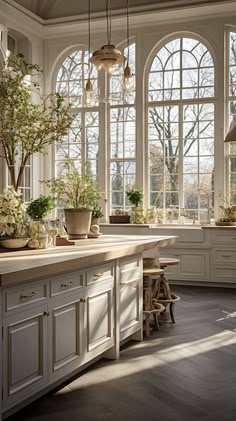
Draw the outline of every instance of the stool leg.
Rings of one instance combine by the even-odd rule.
[[[170,316],[173,323],[175,323],[174,312],[174,304],[176,303],[170,303]]]
[[[146,314],[145,323],[145,328],[146,336],[150,336],[150,315],[148,314]]]
[[[153,314],[155,325],[156,323],[156,328],[159,332],[160,328],[158,320],[158,314],[156,313]]]

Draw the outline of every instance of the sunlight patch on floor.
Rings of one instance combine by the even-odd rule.
[[[236,332],[230,330],[229,329],[206,338],[169,347],[167,346],[165,349],[157,350],[153,353],[147,354],[145,359],[145,353],[139,357],[132,358],[132,356],[124,361],[122,359],[109,365],[105,365],[101,367],[93,368],[65,388],[60,390],[60,394],[64,394],[69,393],[69,390],[76,390],[114,380],[136,374],[145,370],[149,370],[155,367],[159,367],[185,359],[191,358],[197,355],[202,354],[225,347],[236,345]],[[150,344],[143,343],[143,348],[148,350]]]

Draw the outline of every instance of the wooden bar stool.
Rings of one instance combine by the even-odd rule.
[[[176,302],[180,300],[180,297],[171,292],[169,284],[167,279],[164,274],[161,274],[160,279],[157,284],[156,293],[153,300],[155,307],[155,302],[163,304],[165,308],[165,312],[162,313],[162,315],[163,319],[168,320],[169,316],[167,311],[166,311],[169,304],[170,316],[170,317],[173,323],[175,323],[174,310],[174,306]],[[179,259],[169,258],[160,258],[159,261],[160,268],[164,271],[164,269],[170,265],[175,265],[180,263]]]
[[[160,303],[155,303],[155,307],[153,304],[153,294],[156,294],[156,291],[152,284],[153,284],[152,279],[159,279],[161,274],[164,274],[164,270],[160,269],[157,262],[153,259],[144,259],[143,262],[143,314],[145,317],[145,324],[144,328],[145,330],[146,336],[150,336],[150,324],[152,317],[155,324],[157,330],[159,330],[159,326],[158,317],[161,312],[165,310],[165,307]]]

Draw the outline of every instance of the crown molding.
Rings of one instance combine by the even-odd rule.
[[[15,7],[15,2],[11,0],[4,1],[0,0],[0,11],[1,15],[4,19],[4,23],[8,29],[12,28],[15,30],[20,32],[30,38],[30,34],[39,38],[44,38],[43,31],[43,27],[42,23],[35,21],[32,17],[27,15],[22,11],[18,8]]]
[[[185,0],[180,0],[176,6],[176,2],[168,1],[164,4],[160,3],[153,5],[130,8],[130,24],[133,28],[149,26],[154,24],[159,25],[176,22],[175,23],[188,20],[189,21],[227,17],[232,17],[232,13],[236,18],[236,0],[218,2],[214,1],[207,4],[202,0],[190,0],[187,6]],[[30,33],[40,38],[46,39],[57,38],[63,36],[71,36],[76,33],[84,34],[88,32],[87,14],[65,18],[51,19],[45,20],[39,17],[18,4],[13,0],[0,0],[0,7],[1,13],[6,21],[6,25],[24,33]],[[91,29],[93,33],[105,32],[104,25],[105,19],[104,12],[91,13]],[[123,9],[112,11],[112,30],[123,30],[126,23],[126,17]]]

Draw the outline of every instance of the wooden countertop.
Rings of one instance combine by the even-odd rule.
[[[8,252],[0,254],[0,286],[8,286],[26,281],[47,277],[69,271],[92,266],[107,261],[122,257],[140,253],[149,249],[166,246],[174,243],[177,237],[173,236],[154,236],[132,235],[104,235],[98,239],[78,240],[74,246],[61,246],[44,250],[24,250],[16,252]]]

